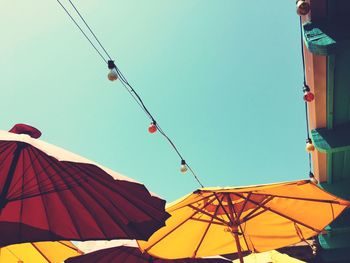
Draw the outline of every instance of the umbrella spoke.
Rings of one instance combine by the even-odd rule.
[[[225,193],[226,194],[223,194],[225,198],[226,195],[227,204],[228,202],[229,212],[231,217],[230,220],[232,224],[235,224],[236,223],[238,219],[237,216],[235,219],[233,204],[232,206],[232,201],[230,197],[230,195]]]
[[[17,185],[26,174],[32,166],[37,161],[38,157],[38,155],[36,155],[34,160],[31,160],[27,166],[27,167],[23,169],[23,176],[18,176],[18,180],[17,181],[13,181],[12,186],[12,188],[15,188]],[[23,149],[22,154],[22,158],[23,162],[22,167],[25,167],[25,161],[24,163],[25,157],[25,152],[28,152],[28,155],[30,155],[30,149],[32,148],[28,145]],[[32,158],[29,156],[30,160]]]
[[[75,183],[73,182],[69,182],[69,186],[61,180],[61,182],[56,182],[53,180],[59,181],[59,176],[57,172],[49,172],[48,168],[52,167],[52,163],[49,158],[45,165],[40,159],[38,151],[34,151],[32,147],[28,146],[26,152],[27,150],[27,157],[31,160],[26,169],[26,173],[31,167],[32,173],[30,174],[35,174],[35,176],[31,176],[26,182],[26,186],[24,190],[17,188],[17,191],[13,190],[8,196],[9,201],[14,201],[23,198],[28,198],[38,196],[36,195],[51,193],[53,189],[55,192],[65,190],[73,187]],[[22,176],[18,176],[18,180],[13,184],[11,185],[11,189],[16,189],[17,184],[20,182],[20,179],[24,180],[25,176],[25,172]],[[33,186],[37,186],[39,184],[41,185],[41,191],[39,191]],[[36,180],[38,183],[33,185],[32,188],[31,190],[30,185]],[[43,174],[47,175],[43,179],[42,176],[39,176]],[[72,178],[76,174],[71,174],[70,174]],[[36,170],[37,165],[41,167]],[[62,189],[60,188],[60,184],[62,184]],[[25,167],[25,164],[22,165]],[[35,157],[31,156],[34,155]]]
[[[147,252],[151,249],[158,243],[164,239],[169,235],[175,231],[183,225],[193,217],[197,212],[194,212],[191,216],[187,218],[183,221],[181,223],[177,224],[175,228],[172,229],[168,232],[155,242],[151,245],[149,247],[142,249]]]
[[[225,207],[222,203],[222,201],[218,198],[217,193],[214,193],[217,200],[218,200],[219,204],[219,205],[223,210],[227,217],[230,222],[232,222],[232,218],[231,220],[229,213],[227,212]]]
[[[212,217],[221,222],[221,223],[227,225],[228,227],[230,223],[221,218],[217,217],[219,216],[214,216],[210,213],[205,211],[206,210],[202,210],[206,207],[203,207],[203,209],[196,207],[192,205],[189,205],[190,209],[191,207],[192,209],[198,211],[195,213],[201,213],[208,216],[208,217]],[[211,200],[213,201],[216,199]]]
[[[32,150],[28,150],[28,158],[32,160],[34,154],[36,161],[37,159],[37,164],[34,165],[34,162],[29,162],[33,164],[31,167],[33,169],[32,173],[36,176],[32,176],[26,181],[25,188],[21,189],[17,187],[17,191],[13,190],[9,193],[7,198],[9,201],[13,201],[21,199],[25,199],[54,192],[68,190],[78,184],[73,181],[74,180],[68,184],[60,180],[58,172],[50,172],[47,170],[50,166],[52,169],[52,163],[49,158],[45,165],[39,159],[38,153]],[[20,182],[20,179],[24,180],[25,176],[19,177],[16,183],[11,185],[11,189],[16,189],[17,184]],[[34,187],[38,185],[39,183],[41,185],[41,191]],[[38,179],[43,176],[38,176],[43,174],[47,175],[42,179]],[[34,184],[33,186],[29,186],[36,180],[38,184]],[[36,165],[40,165],[40,169],[36,169]],[[76,174],[71,174],[70,174],[72,178]],[[23,163],[23,167],[25,166]]]
[[[314,202],[329,203],[339,204],[339,201],[333,200],[318,199],[308,198],[299,197],[289,196],[278,195],[272,194],[258,193],[254,192],[254,195],[261,195],[274,197],[278,198],[282,198],[298,200]],[[248,193],[246,192],[241,192],[244,193]],[[334,197],[335,199],[337,198],[335,197]]]
[[[66,213],[69,217],[75,229],[80,238],[82,236],[80,231],[80,227],[79,229],[78,224],[75,219],[75,217],[74,219],[71,213],[69,213],[69,212],[66,206],[67,205],[63,205],[64,208]],[[53,186],[52,192],[58,193],[57,194],[57,196],[61,203],[62,204],[66,204],[63,199],[62,197],[62,193],[61,191],[57,191],[56,188],[55,184],[52,181],[52,186]],[[53,161],[51,164],[53,169],[55,170],[55,164]],[[44,160],[39,160],[39,164],[42,165]],[[48,220],[49,229],[51,228],[50,226],[50,222],[49,218],[47,218]],[[60,172],[59,174],[57,170],[56,173],[59,177]],[[48,180],[51,180],[50,176],[48,176]],[[50,163],[50,159],[48,159],[47,162]],[[40,188],[40,183],[39,186]],[[46,212],[46,207],[45,210]],[[43,200],[43,197],[42,198]]]
[[[205,230],[198,244],[196,249],[194,250],[193,257],[196,257],[197,252],[199,249],[209,229],[214,219],[214,217],[216,217],[219,207],[220,206],[216,206],[214,213],[210,220],[210,221],[207,225]],[[221,202],[224,198],[224,197],[223,195]]]
[[[86,204],[84,202],[80,202],[85,209],[85,210],[93,219],[94,217],[97,222],[95,224],[101,232],[103,235],[108,236],[106,232],[102,229],[102,222],[98,222],[99,221],[99,217],[96,217]],[[72,213],[71,213],[67,210],[66,210],[75,228],[78,233],[79,237],[82,238],[82,235],[79,226],[78,222],[76,222],[75,218]],[[77,191],[70,191],[71,194],[78,200],[80,199],[78,195]],[[57,192],[58,197],[60,198],[61,202],[65,204],[64,208],[67,204],[68,203],[63,201],[61,194],[63,192]],[[54,169],[59,169],[58,165],[53,162],[52,164],[52,168]],[[109,214],[112,219],[114,217],[110,215],[108,210],[103,207],[104,211],[108,214]],[[66,170],[63,167],[59,167],[65,172],[66,174]],[[61,176],[62,181],[65,181],[64,176]],[[49,158],[45,154],[44,158]],[[97,199],[91,198],[92,200],[96,200]],[[60,175],[57,170],[57,174]]]
[[[16,169],[21,153],[22,150],[25,145],[24,143],[18,143],[16,146],[16,148],[13,155],[14,155],[11,161],[10,167],[6,178],[4,184],[3,188],[0,195],[0,214],[2,210],[7,203],[8,202],[7,197],[9,189],[10,189],[11,183],[15,174]]]
[[[197,218],[190,218],[190,220],[197,221],[201,222],[214,224],[219,225],[223,226],[222,225],[222,222],[218,222],[213,220],[214,221],[208,220]],[[213,219],[215,219],[214,216]]]
[[[266,209],[260,206],[256,206],[256,208],[255,208],[246,215],[241,219],[241,222],[245,222],[257,216],[266,211],[267,211]],[[264,205],[265,205],[273,199],[273,197],[269,196],[271,197],[266,198],[262,203],[259,204]],[[253,201],[249,200],[247,200],[251,202]],[[259,210],[261,211],[257,212]],[[259,209],[263,209],[261,210]]]
[[[185,204],[181,206],[177,207],[176,208],[176,209],[180,209],[187,206],[194,204],[196,204],[207,199],[209,199],[214,196],[216,195],[213,193],[200,199],[195,199],[195,200],[188,203],[185,202]],[[202,195],[202,190],[198,190],[193,192],[195,193],[195,194],[199,196],[200,195]]]
[[[318,233],[322,232],[322,230],[319,230],[300,221],[292,218],[276,210],[266,206],[262,204],[260,204],[252,200],[249,201],[253,203],[256,205],[266,209],[273,213],[274,213],[291,221],[297,223]],[[242,198],[241,194],[237,193],[234,194],[241,196]]]
[[[143,250],[147,252],[164,239],[179,228],[183,225],[188,221],[192,219],[198,212],[202,213],[202,210],[199,209],[191,205],[189,205],[189,207],[194,208],[192,209],[197,210],[188,217],[180,223],[175,226],[174,228],[169,231],[159,239],[155,242],[146,248],[143,248]],[[211,199],[213,200],[208,201],[203,208],[203,209],[207,206],[211,204],[211,203],[215,201],[215,198]],[[209,216],[211,216],[210,213]]]
[[[12,158],[12,155],[10,153],[14,152],[14,151],[16,148],[16,144],[10,143],[12,142],[7,142],[5,143],[1,142],[0,153],[0,157],[4,157],[0,159],[1,166],[2,164],[3,166],[6,162],[5,161]]]
[[[259,212],[252,214],[249,216],[244,217],[241,221],[240,219],[240,222],[244,223],[265,212],[268,211],[268,210],[264,208],[259,207],[253,212],[257,212],[255,211],[260,210]]]
[[[11,129],[11,134],[3,131],[0,134],[0,203],[1,210],[0,217],[0,227],[1,233],[0,246],[17,243],[32,241],[59,240],[100,240],[121,238],[146,240],[158,229],[163,226],[169,215],[165,210],[165,201],[149,193],[146,187],[106,169],[91,161],[62,149],[41,141],[37,139],[42,133],[29,125],[20,124]]]
[[[235,210],[230,194],[226,194],[227,198],[227,200],[229,207],[231,215],[234,221],[232,222],[237,222],[238,229],[239,227],[241,232],[241,233],[243,237],[245,243],[248,250],[250,249],[248,244],[243,230],[241,226],[242,222],[239,221],[239,219],[238,215]],[[240,255],[242,254],[241,250],[240,252],[239,251]],[[235,235],[236,237],[236,234]],[[240,244],[239,245],[240,247]]]
[[[244,202],[242,207],[237,216],[238,220],[239,219],[244,211],[245,208],[252,193],[250,191],[247,195],[247,196],[244,200]]]
[[[36,243],[31,243],[31,244],[42,257],[48,262],[50,262],[50,259],[46,257],[44,253],[34,244]]]
[[[116,194],[121,198],[133,205],[133,207],[137,209],[142,212],[142,213],[147,215],[151,218],[154,217],[151,210],[150,211],[150,207],[142,206],[140,203],[140,205],[129,198],[133,197],[126,192],[124,195],[124,191],[128,191],[127,190],[127,189],[120,188],[116,193],[115,188],[112,187],[113,184],[109,184],[104,181],[99,177],[97,177],[95,173],[92,170],[91,172],[89,166],[85,168],[87,176],[90,178],[113,191]],[[117,206],[113,203],[110,204],[115,208],[121,213],[123,213],[123,211]],[[78,166],[74,167],[82,172],[84,172],[80,166]],[[116,180],[112,178],[111,177],[111,181],[113,182]],[[140,202],[142,201],[141,199]]]
[[[200,189],[205,194],[215,193],[213,202],[208,207],[203,207],[203,201],[197,202],[197,191],[176,202],[172,203],[168,208],[173,219],[168,221],[163,229],[154,235],[146,242],[138,242],[141,249],[147,248],[148,252],[160,258],[200,257],[232,253],[237,253],[242,263],[245,252],[262,252],[296,242],[304,237],[309,238],[321,232],[318,228],[322,229],[331,222],[331,217],[336,218],[350,203],[326,192],[310,182],[298,181],[291,183],[284,183],[264,186],[263,188],[256,187],[236,188],[214,188]],[[293,195],[298,198],[306,197],[315,198],[319,197],[325,199],[329,198],[331,206],[321,205],[314,207],[315,203],[304,201],[298,201],[304,209],[295,209],[293,199],[279,199],[273,195],[269,195],[269,189],[274,193]],[[312,209],[316,209],[318,213],[327,215],[321,220],[310,220],[310,216],[315,213]],[[253,190],[266,189],[266,194],[255,195]],[[193,219],[186,224],[183,220],[189,216]],[[174,232],[179,223],[181,228]],[[185,206],[186,202],[194,204]],[[304,188],[299,188],[302,182]],[[334,206],[334,211],[328,210]],[[196,211],[201,214],[191,214]],[[175,250],[170,249],[173,244]],[[297,227],[294,230],[293,224]],[[165,234],[167,238],[163,239]]]

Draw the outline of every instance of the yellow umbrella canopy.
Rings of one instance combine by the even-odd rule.
[[[350,203],[326,192],[309,181],[303,180],[299,181],[257,186],[234,188],[202,188],[169,205],[166,211],[172,215],[166,222],[166,226],[154,233],[148,241],[138,241],[140,249],[156,257],[172,259],[190,257],[202,257],[235,253],[241,258],[245,252],[264,252],[299,242],[318,234],[346,208]]]
[[[302,263],[305,262],[291,257],[286,254],[279,253],[278,251],[274,250],[266,252],[265,252],[248,255],[249,256],[244,257],[244,262],[247,263]],[[233,261],[233,263],[239,263],[239,259]]]
[[[59,241],[55,242],[45,242],[25,243],[12,245],[0,248],[0,263],[61,263],[66,259],[70,257],[82,255],[83,253],[69,241]]]

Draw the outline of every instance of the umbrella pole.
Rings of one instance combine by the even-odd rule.
[[[240,263],[244,263],[243,256],[240,243],[238,235],[238,231],[234,231],[233,234],[235,239],[238,252],[238,256],[239,256]]]

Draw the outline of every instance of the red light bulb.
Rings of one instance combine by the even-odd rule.
[[[304,0],[298,0],[297,2],[296,0],[297,10],[297,14],[300,16],[306,15],[310,12],[311,8],[310,4]]]
[[[305,102],[311,102],[313,101],[315,96],[314,95],[313,93],[309,91],[305,91],[304,94],[303,98]]]
[[[157,127],[155,122],[153,122],[149,125],[148,129],[149,133],[155,133],[157,131]]]

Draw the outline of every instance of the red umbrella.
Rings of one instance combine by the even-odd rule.
[[[160,259],[152,257],[146,253],[142,254],[138,247],[122,246],[117,246],[119,247],[114,247],[100,250],[80,256],[70,258],[64,261],[67,263],[118,263],[122,262],[133,263],[223,263],[232,262],[221,258],[200,258],[170,259]]]
[[[125,238],[132,239],[147,239],[155,231],[164,225],[164,221],[170,216],[164,211],[165,201],[151,195],[144,186],[79,156],[44,142],[37,139],[41,134],[39,130],[27,125],[21,124],[11,128],[10,132],[0,131],[0,246],[16,243],[55,240],[93,240]]]

